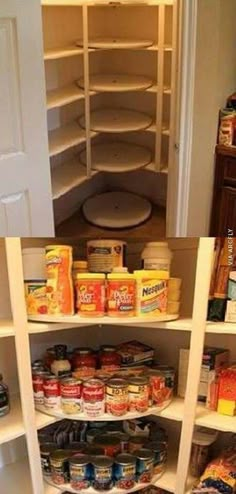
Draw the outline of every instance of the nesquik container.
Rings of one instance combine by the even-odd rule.
[[[76,275],[76,305],[77,311],[80,315],[84,317],[88,316],[96,317],[100,317],[104,316],[105,312],[105,274],[97,273],[82,273]]]

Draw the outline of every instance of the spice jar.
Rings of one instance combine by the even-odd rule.
[[[85,347],[83,348],[76,348],[73,353],[72,362],[72,369],[75,371],[80,371],[80,377],[93,377],[95,373],[96,365],[96,356],[92,350],[92,349]]]
[[[0,417],[4,416],[8,414],[10,410],[9,395],[9,390],[7,385],[3,382],[3,377],[1,373],[0,376]]]
[[[119,353],[117,351],[116,347],[107,345],[103,345],[101,348],[99,357],[100,365],[101,369],[107,371],[119,369],[121,366],[121,357]]]
[[[86,273],[82,274],[76,274],[76,303],[77,311],[80,315],[85,317],[87,316],[100,317],[104,316],[105,312],[105,274],[97,273]]]
[[[55,348],[56,358],[51,365],[51,369],[52,373],[59,377],[66,376],[70,375],[71,368],[71,364],[67,358],[67,346],[65,345],[55,345],[54,350]]]

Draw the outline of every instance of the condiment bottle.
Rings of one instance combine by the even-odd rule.
[[[54,361],[51,365],[51,369],[52,373],[59,377],[61,376],[65,376],[70,375],[71,368],[71,364],[67,358],[67,346],[65,345],[55,345],[54,347],[56,355],[56,359]]]
[[[4,416],[8,414],[10,410],[9,396],[9,392],[8,387],[3,381],[3,377],[1,373],[0,376],[0,417]]]

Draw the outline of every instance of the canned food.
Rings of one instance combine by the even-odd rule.
[[[75,441],[67,445],[66,449],[70,450],[71,451],[76,453],[74,454],[84,454],[85,446],[86,448],[86,443],[84,442],[77,442]]]
[[[146,437],[142,436],[134,436],[130,438],[129,443],[129,453],[133,453],[138,450],[142,449],[147,441]]]
[[[36,369],[33,373],[32,376],[33,388],[34,402],[36,406],[39,405],[43,405],[44,403],[44,378],[50,375],[47,371],[41,370]]]
[[[89,488],[91,482],[90,479],[91,478],[90,471],[90,459],[88,455],[82,455],[78,457],[73,457],[69,459],[70,484],[73,489],[80,490]]]
[[[173,367],[165,365],[158,365],[158,366],[154,368],[158,369],[161,372],[165,379],[165,384],[164,395],[165,401],[171,399],[173,395],[174,391],[175,383],[175,370]]]
[[[94,438],[94,445],[95,445],[103,449],[105,455],[112,457],[115,456],[121,452],[121,445],[119,437],[115,435],[113,435],[105,433],[106,434],[100,434]]]
[[[114,469],[115,486],[121,489],[131,489],[135,486],[136,464],[136,458],[129,454],[120,454],[116,457]]]
[[[115,432],[114,434],[119,438],[121,446],[121,452],[123,453],[127,453],[129,449],[129,442],[130,438],[129,434],[121,432]]]
[[[51,475],[51,470],[50,455],[57,449],[57,445],[55,443],[51,442],[46,442],[40,445],[40,447],[41,467],[42,467],[43,474],[47,476]]]
[[[119,240],[112,240],[102,239],[100,240],[91,240],[87,242],[87,251],[88,267],[90,272],[107,273],[112,272],[114,268],[121,267],[125,265],[125,251],[126,243]]]
[[[68,378],[61,381],[61,405],[62,409],[65,414],[74,414],[82,412],[82,382],[74,378]]]
[[[153,469],[154,474],[160,474],[164,472],[167,460],[167,447],[165,443],[163,442],[153,441],[151,442],[147,442],[145,446],[154,453],[154,471]]]
[[[91,429],[87,431],[86,438],[88,444],[91,444],[94,440],[97,435],[101,434],[101,431],[98,429]]]
[[[83,394],[83,407],[84,413],[91,417],[95,418],[105,413],[105,386],[103,382],[97,379],[89,379],[88,381],[84,382],[82,396]]]
[[[92,472],[93,478],[93,485],[94,489],[99,491],[110,490],[113,486],[113,460],[107,456],[99,456],[92,461],[93,473]]]
[[[87,445],[84,450],[84,453],[90,456],[91,459],[93,459],[93,457],[97,457],[98,456],[104,455],[104,453],[103,448],[100,448],[95,445],[94,445],[90,444],[92,445]]]
[[[151,405],[156,405],[161,406],[164,404],[165,400],[165,395],[164,391],[165,387],[165,379],[163,375],[157,370],[150,369],[148,372],[149,379],[150,385],[150,391],[149,398]]]
[[[153,474],[154,462],[154,455],[152,451],[148,449],[144,448],[136,452],[135,456],[137,461],[136,466],[136,479],[138,483],[150,483],[152,479]]]
[[[60,391],[60,382],[58,378],[52,375],[47,375],[44,380],[43,386],[44,396],[44,404],[46,408],[52,409],[56,409],[60,407],[61,400]]]
[[[145,377],[136,377],[129,380],[129,410],[135,412],[135,411],[143,413],[144,412],[148,410],[149,404],[149,380]]]
[[[117,416],[121,416],[126,414],[128,410],[129,387],[128,382],[123,379],[115,378],[109,380],[106,385],[106,412],[112,415]]]
[[[54,483],[58,485],[66,484],[69,480],[69,462],[70,452],[65,450],[56,450],[50,455],[51,471],[51,478]]]

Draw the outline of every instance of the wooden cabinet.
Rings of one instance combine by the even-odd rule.
[[[236,149],[217,146],[216,149],[215,174],[215,178],[213,198],[211,219],[210,236],[226,236],[236,231]]]

